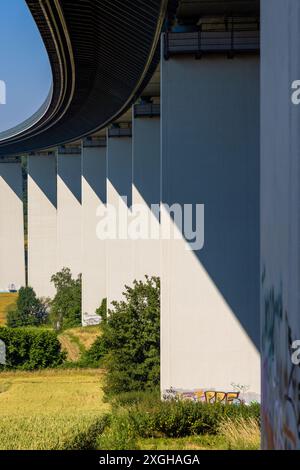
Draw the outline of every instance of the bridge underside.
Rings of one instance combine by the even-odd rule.
[[[300,42],[300,6],[298,0],[289,0],[289,9],[284,8],[282,0],[223,0],[137,1],[134,10],[130,1],[108,0],[79,2],[55,0],[49,12],[49,2],[27,0],[48,49],[54,76],[53,94],[48,111],[30,130],[0,141],[0,156],[5,157],[0,166],[0,196],[16,214],[4,229],[1,224],[9,209],[0,201],[0,239],[4,241],[14,232],[19,248],[23,241],[15,227],[22,226],[19,188],[3,179],[9,161],[18,177],[21,167],[11,155],[28,154],[28,281],[40,296],[53,296],[50,278],[54,271],[66,266],[75,274],[83,273],[82,320],[84,325],[99,323],[95,310],[105,297],[109,303],[120,299],[125,286],[148,275],[161,277],[161,388],[164,395],[176,395],[194,400],[232,402],[261,400],[261,318],[262,322],[262,356],[263,444],[265,448],[300,448],[299,425],[298,369],[291,364],[289,353],[293,342],[299,338],[298,253],[299,172],[298,117],[289,100],[288,91],[300,72],[297,61],[293,63]],[[124,236],[124,220],[131,221],[138,206],[153,229],[149,238]],[[107,207],[113,209],[120,232],[114,238],[101,238]],[[22,283],[24,270],[22,249],[8,280],[0,269],[0,284]],[[182,223],[169,208],[176,207],[184,217],[189,204],[192,226]],[[279,27],[278,44],[274,45],[274,23]]]

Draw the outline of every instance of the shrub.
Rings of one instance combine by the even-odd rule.
[[[133,288],[127,287],[124,293],[125,301],[113,302],[113,309],[109,310],[107,317],[102,318],[101,326],[103,333],[102,338],[99,342],[104,350],[108,351],[105,357],[105,365],[108,371],[107,378],[106,393],[117,393],[134,390],[141,390],[158,386],[160,378],[160,283],[159,278],[146,278],[145,282],[134,282]]]
[[[107,353],[107,349],[106,344],[102,336],[99,336],[95,341],[90,348],[83,353],[81,358],[80,361],[80,366],[83,367],[100,367],[102,364],[103,359]]]
[[[139,439],[160,438],[183,438],[193,436],[224,436],[224,441],[231,448],[258,448],[260,416],[260,404],[244,405],[232,405],[197,403],[186,401],[179,401],[161,402],[159,390],[123,393],[113,397],[112,404],[113,413],[110,427],[106,429],[99,441],[100,449],[115,450],[113,449],[131,450],[137,448]],[[224,434],[228,431],[228,437]]]
[[[5,369],[11,369],[32,370],[46,368],[51,368],[59,366],[65,360],[65,353],[61,351],[61,346],[59,341],[55,332],[49,330],[34,328],[0,328],[0,339],[6,344],[6,362]]]
[[[108,299],[104,298],[101,303],[100,307],[97,309],[95,313],[105,322],[107,319],[107,300]]]
[[[145,410],[137,409],[135,418],[140,428],[140,432],[147,437],[152,437],[158,434],[168,437],[183,437],[191,435],[208,434],[217,434],[221,422],[225,419],[231,418],[234,421],[241,417],[259,419],[256,406],[232,405],[197,403],[182,401],[180,402],[162,403],[157,405],[150,414],[145,413]]]
[[[78,326],[81,326],[81,291],[82,287],[81,276],[80,274],[77,279],[73,279],[69,268],[63,268],[61,271],[52,276],[51,280],[54,284],[57,292],[51,304],[51,320],[56,330],[71,328]]]
[[[153,391],[124,393],[119,396],[114,397],[112,403],[120,408],[125,407],[130,408],[130,418],[132,425],[140,437],[153,437],[157,436],[172,437],[184,437],[192,435],[207,434],[217,434],[221,423],[225,420],[237,421],[242,419],[246,420],[253,419],[259,424],[260,420],[260,405],[255,403],[249,406],[243,405],[225,405],[218,403],[214,404],[186,401],[161,401],[158,389]]]
[[[131,407],[134,405],[139,405],[148,412],[148,410],[153,408],[160,400],[160,388],[144,391],[136,391],[126,392],[120,393],[112,397],[111,401],[113,408],[124,407]]]
[[[124,409],[120,410],[118,414],[112,414],[110,421],[110,426],[106,427],[103,433],[99,436],[97,444],[99,449],[106,450],[134,450],[138,449],[136,439],[137,438],[136,431],[130,418],[130,411]]]
[[[7,315],[7,323],[8,327],[15,328],[25,326],[37,326],[45,324],[47,322],[48,314],[46,301],[37,298],[36,294],[33,288],[29,287],[22,287],[19,291],[17,301],[15,306],[9,308]]]

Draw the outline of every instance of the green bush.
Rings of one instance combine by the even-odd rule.
[[[80,362],[80,367],[85,367],[94,368],[101,367],[104,358],[108,351],[107,350],[106,344],[102,336],[99,336],[95,341],[90,348],[83,353],[79,362]]]
[[[63,268],[61,271],[52,276],[51,281],[54,285],[56,289],[56,294],[51,304],[51,311],[50,315],[53,325],[56,330],[59,330],[81,326],[81,296],[82,284],[81,275],[79,275],[77,279],[72,279],[72,274],[69,268]]]
[[[97,418],[96,417],[94,422],[85,430],[74,435],[71,440],[66,442],[63,450],[95,450],[98,446],[99,436],[103,434],[106,428],[111,421],[111,417],[108,413],[102,416]]]
[[[6,328],[2,327],[0,330],[0,339],[5,343],[6,349],[6,365],[1,367],[7,369],[12,369],[31,370],[56,367],[63,363],[66,355],[62,352],[60,343],[55,332],[39,328]]]
[[[141,407],[148,411],[149,409],[151,410],[160,400],[160,388],[144,391],[136,391],[126,392],[120,393],[112,397],[110,397],[110,401],[114,409],[122,407],[131,407],[134,405],[141,405]]]
[[[110,425],[105,428],[103,433],[99,437],[97,441],[97,445],[98,449],[103,450],[134,450],[138,449],[137,442],[136,443],[137,438],[136,431],[130,419],[128,410],[124,409],[118,412],[118,414],[111,414]]]
[[[19,290],[17,302],[15,306],[9,308],[7,314],[7,326],[13,328],[25,326],[38,326],[43,325],[47,322],[48,314],[46,300],[38,299],[34,290],[32,287],[23,287]]]
[[[183,438],[191,436],[209,435],[214,436],[219,434],[221,424],[229,421],[238,424],[243,420],[250,425],[254,422],[260,423],[260,404],[242,405],[231,405],[198,403],[187,401],[161,401],[158,389],[152,391],[123,393],[113,397],[112,402],[113,413],[110,427],[106,429],[99,441],[100,449],[115,450],[119,445],[123,449],[135,449],[139,439],[160,438]]]
[[[174,402],[164,402],[158,403],[156,407],[146,411],[142,406],[137,406],[132,411],[132,419],[135,423],[135,427],[140,435],[144,437],[153,437],[157,435],[161,435],[167,437],[183,437],[192,435],[211,434],[217,434],[221,422],[225,419],[229,419],[234,420],[240,418],[255,418],[259,421],[259,406],[255,405],[248,406],[242,405],[229,405],[217,404],[195,403],[186,401]]]
[[[108,351],[105,357],[105,365],[107,369],[107,380],[106,393],[113,394],[129,391],[149,389],[159,385],[160,376],[160,278],[146,278],[145,282],[135,282],[132,288],[126,286],[124,294],[125,300],[113,303],[113,309],[109,310],[107,317],[103,316],[101,326],[103,333],[100,343],[102,350]]]
[[[104,298],[101,303],[100,307],[98,309],[97,308],[95,313],[105,322],[107,319],[107,298]]]

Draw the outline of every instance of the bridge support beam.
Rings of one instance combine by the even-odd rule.
[[[134,278],[138,280],[145,280],[145,275],[152,276],[159,276],[160,272],[160,217],[159,213],[160,203],[160,119],[159,114],[160,104],[154,105],[150,103],[136,105],[133,109],[133,183],[132,190],[133,216],[140,218],[141,222],[146,220],[147,226],[143,227],[136,235],[137,239],[133,241],[134,267]]]
[[[16,159],[13,158],[9,159],[1,159],[0,162],[0,291],[6,291],[13,285],[17,289],[25,285],[25,263],[24,240],[23,203],[23,192],[21,162]]]
[[[48,297],[52,298],[55,294],[55,289],[51,281],[51,276],[57,272],[57,193],[56,170],[56,159],[54,153],[44,154],[36,154],[28,156],[28,282],[29,286],[33,287],[39,297]]]
[[[82,273],[82,221],[81,198],[81,147],[71,148],[66,147],[58,149],[57,160],[57,242],[58,258],[57,271],[65,267],[70,269],[74,277]]]
[[[82,304],[83,317],[82,320],[84,326],[99,323],[99,317],[95,315],[95,311],[106,297],[106,240],[100,240],[97,236],[97,230],[98,214],[105,210],[106,200],[106,139],[87,139],[83,142],[82,159],[82,212],[83,228],[82,232],[83,238]]]
[[[300,227],[299,223],[300,179],[300,141],[299,126],[300,120],[299,85],[293,82],[300,79],[300,63],[298,58],[300,45],[300,27],[299,23],[300,5],[297,0],[287,2],[262,0],[261,5],[261,174],[261,282],[262,349],[262,440],[264,449],[276,449],[281,450],[300,449],[300,399],[299,395],[300,371],[297,362],[299,355],[293,345],[294,341],[300,340],[300,299],[299,294],[300,272],[299,253]],[[296,353],[293,360],[292,353]]]
[[[173,219],[165,208],[162,212],[161,229],[167,236],[169,227],[174,228],[178,239],[162,240],[162,274],[161,336],[162,346],[161,369],[162,391],[169,389],[234,391],[234,384],[241,384],[247,391],[246,399],[257,399],[260,395],[260,356],[259,351],[260,333],[259,297],[259,56],[237,56],[231,61],[224,55],[205,57],[197,62],[194,57],[184,56],[162,61],[162,202],[168,205],[179,204],[191,231],[195,230],[195,204],[205,204],[204,246],[201,250],[202,224],[200,208],[197,226],[199,244],[194,244],[192,252],[186,240],[192,237],[186,231],[184,239],[179,223],[182,218]],[[184,212],[184,204],[193,204],[194,226],[190,225],[189,212]]]
[[[107,198],[108,208],[115,211],[116,217],[116,229],[114,234],[112,230],[110,239],[107,242],[107,292],[108,308],[112,301],[117,301],[121,300],[125,285],[131,285],[134,279],[133,260],[133,246],[132,241],[128,239],[127,232],[127,222],[130,215],[130,209],[132,201],[132,146],[131,129],[128,129],[127,135],[119,136],[114,136],[113,129],[108,131],[107,154]],[[114,227],[113,217],[111,220]],[[127,197],[126,201],[122,198]]]

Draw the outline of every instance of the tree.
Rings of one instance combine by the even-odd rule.
[[[10,308],[7,315],[7,326],[13,328],[25,326],[39,326],[46,323],[47,319],[48,313],[42,301],[38,299],[34,290],[32,287],[22,287],[19,291],[18,298],[15,306]]]
[[[51,282],[53,282],[56,289],[56,294],[51,304],[51,321],[53,322],[55,329],[59,330],[73,327],[81,325],[81,292],[82,288],[81,275],[78,276],[77,279],[73,279],[72,274],[69,268],[63,268],[61,271],[52,276]]]
[[[135,282],[132,288],[126,286],[124,294],[126,300],[119,302],[113,302],[113,309],[109,310],[107,317],[105,311],[101,321],[102,336],[98,339],[99,356],[107,351],[104,362],[108,372],[106,393],[117,393],[125,391],[140,390],[156,387],[159,383],[160,377],[160,280],[156,277],[150,278],[146,277],[146,282]]]

